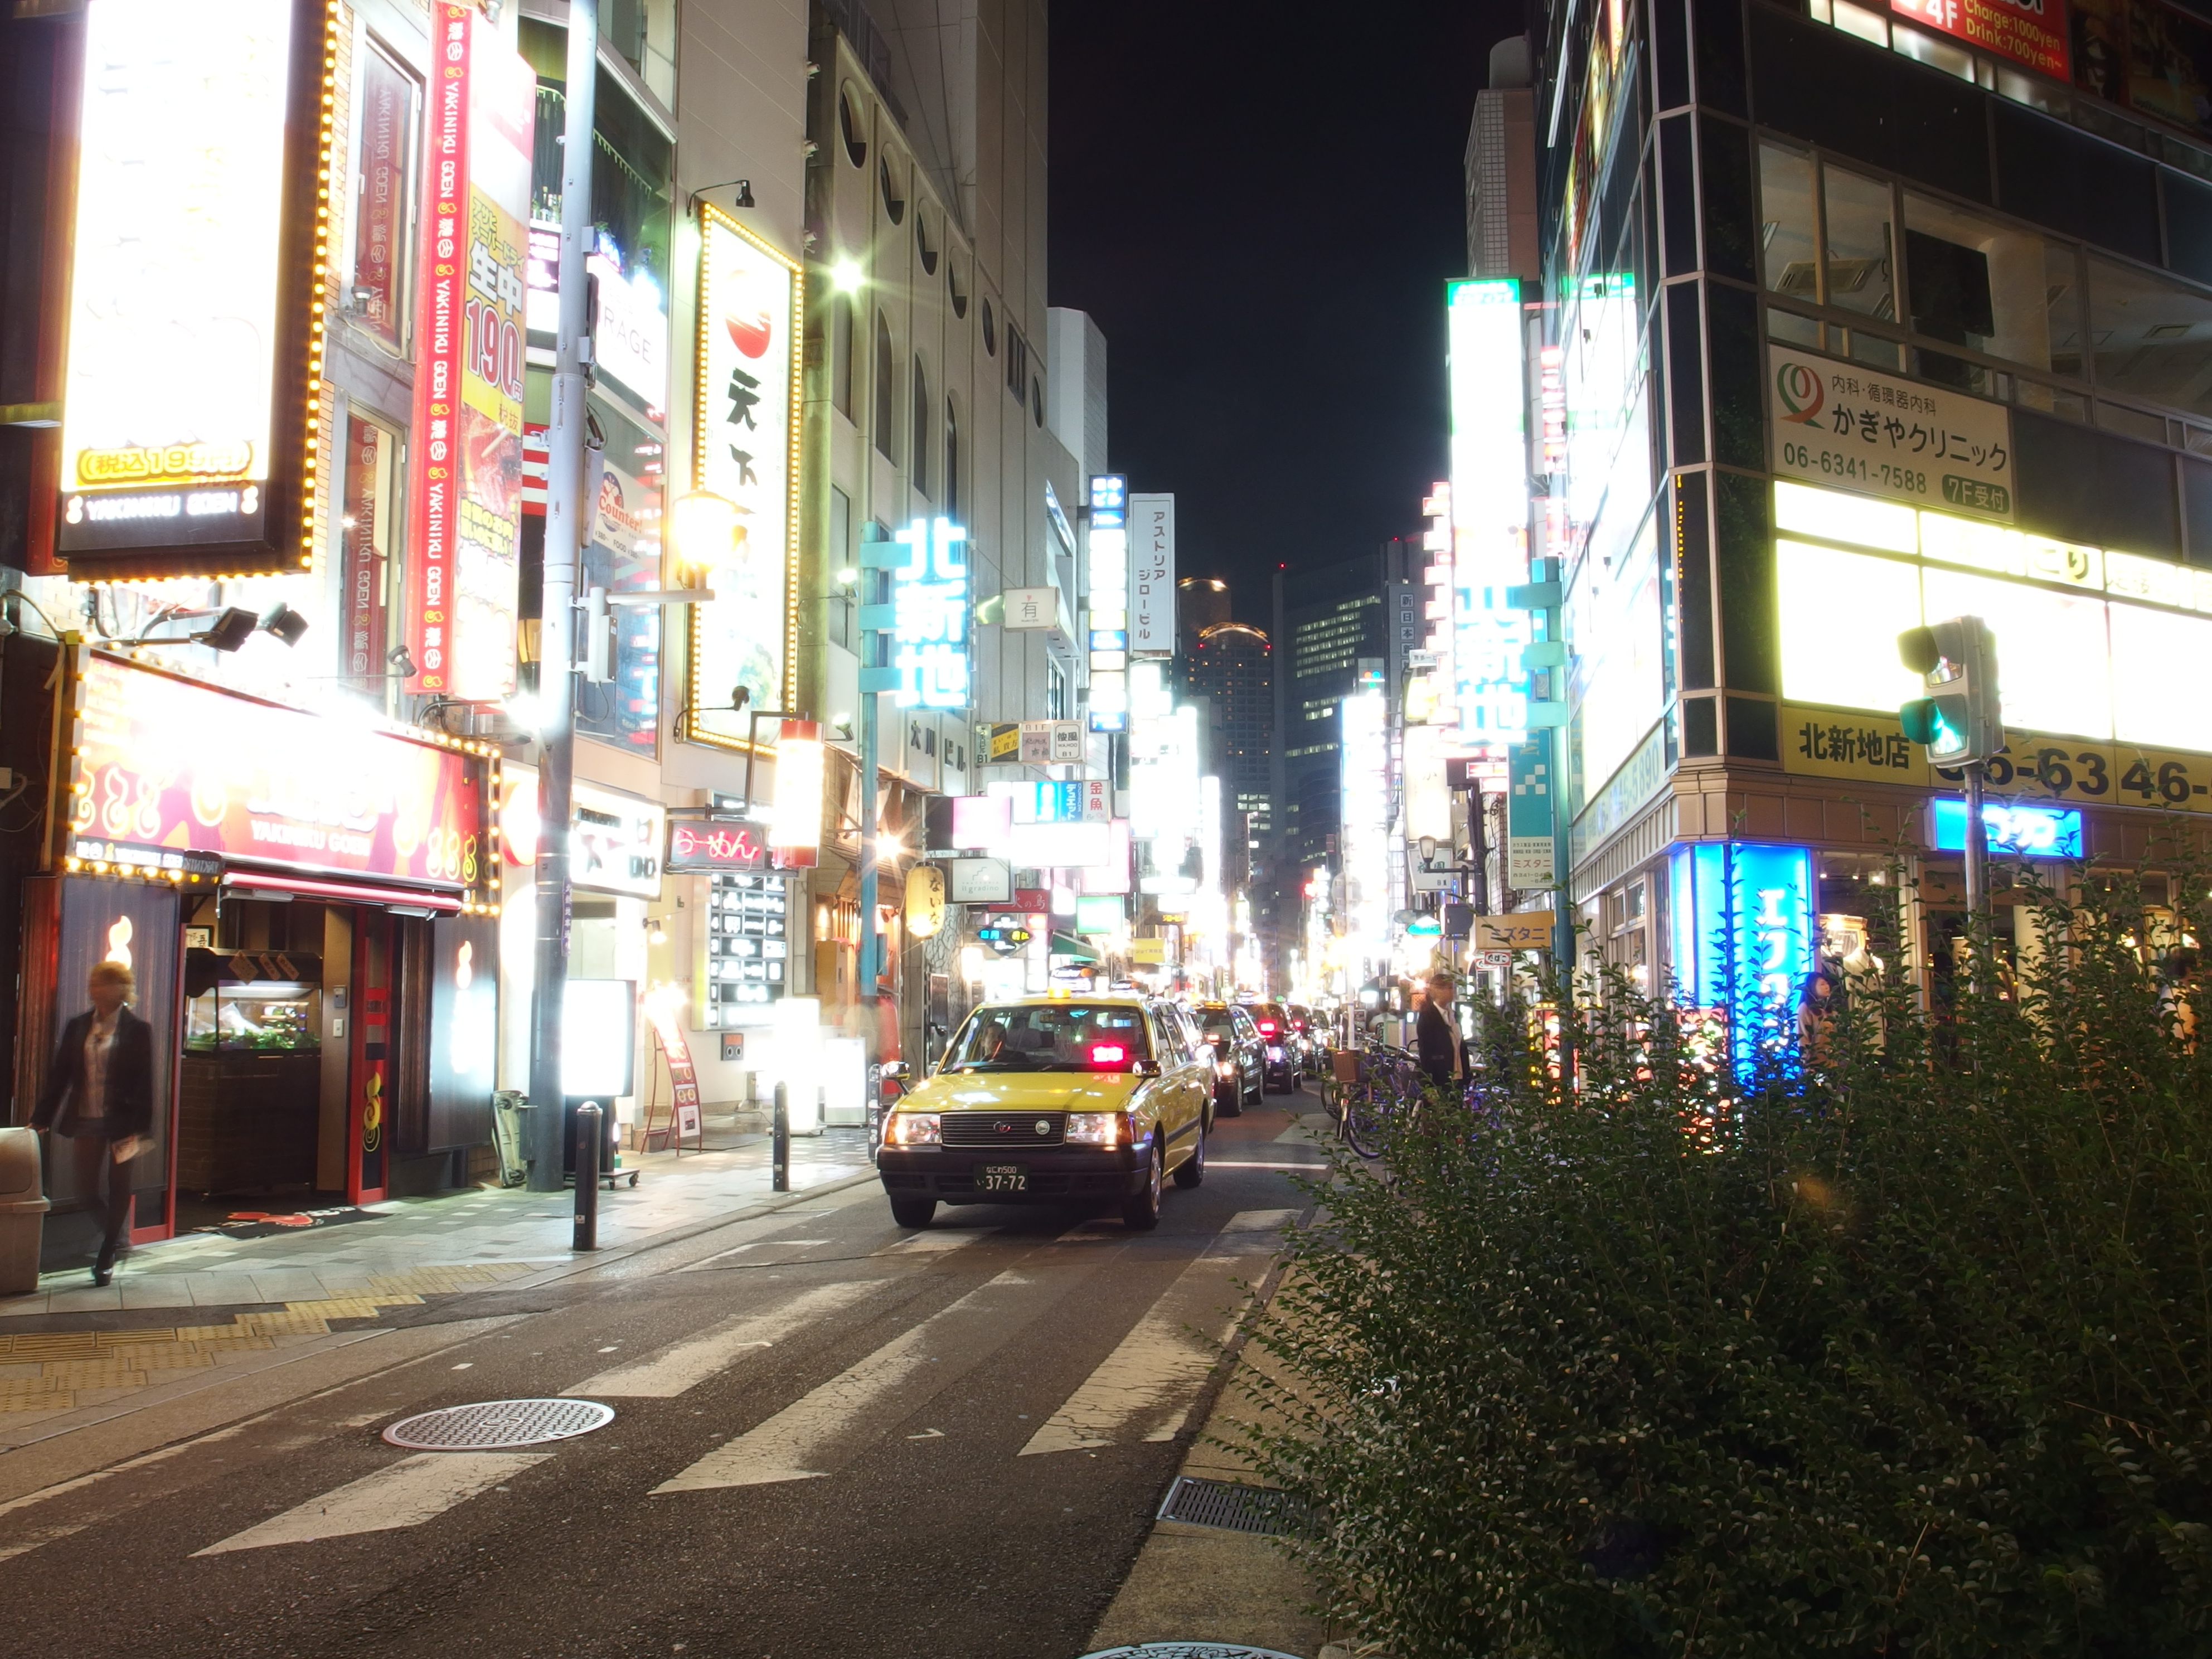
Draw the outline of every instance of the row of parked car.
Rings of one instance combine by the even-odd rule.
[[[1215,1073],[1214,1094],[1217,1115],[1237,1116],[1247,1103],[1257,1103],[1263,1092],[1290,1092],[1301,1075],[1321,1075],[1331,1062],[1327,1024],[1302,1004],[1200,1002],[1191,1008],[1212,1049]]]

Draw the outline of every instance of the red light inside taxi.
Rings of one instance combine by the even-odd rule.
[[[1126,1045],[1116,1043],[1097,1043],[1090,1048],[1090,1062],[1094,1065],[1113,1065],[1123,1063],[1127,1060],[1127,1050]]]

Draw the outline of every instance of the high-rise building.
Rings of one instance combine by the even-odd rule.
[[[2212,707],[2196,682],[2212,640],[2200,592],[2212,556],[2212,428],[2203,344],[2212,328],[2212,119],[2160,76],[2159,40],[2212,41],[2204,24],[2151,0],[2057,12],[2008,11],[2002,31],[1961,15],[1829,3],[1581,7],[1559,0],[1538,44],[1536,143],[1546,148],[1540,384],[1558,399],[1535,442],[1537,552],[1558,561],[1567,592],[1571,901],[1605,954],[1647,978],[1664,962],[1687,1000],[1731,1012],[1741,1046],[1786,1030],[1816,957],[1863,959],[1897,839],[1910,836],[1922,902],[1892,969],[1948,974],[1963,913],[1958,787],[1903,735],[1896,709],[1921,689],[1893,645],[1900,629],[1966,614],[1995,629],[2011,750],[1990,764],[1993,847],[2030,857],[2138,854],[2160,813],[2205,811],[2212,787]],[[2005,947],[2033,948],[2026,908],[1999,912]]]
[[[1341,823],[1342,761],[1340,705],[1358,690],[1389,684],[1401,646],[1395,618],[1395,592],[1409,585],[1418,594],[1423,557],[1417,543],[1395,538],[1371,553],[1316,569],[1276,572],[1273,600],[1276,653],[1274,824],[1284,876],[1324,860]]]
[[[1228,797],[1224,804],[1252,839],[1265,839],[1273,824],[1271,787],[1274,721],[1272,644],[1264,632],[1244,623],[1224,622],[1200,628],[1177,665],[1185,694],[1210,701],[1219,711],[1223,748],[1218,758]]]

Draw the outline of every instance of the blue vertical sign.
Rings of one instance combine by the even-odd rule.
[[[1669,861],[1670,937],[1679,999],[1686,1007],[1723,1010],[1727,1015],[1730,1059],[1740,1082],[1748,1082],[1763,1060],[1788,1064],[1796,1050],[1798,1005],[1814,964],[1813,856],[1805,848],[1741,842],[1705,842],[1675,847]]]
[[[971,703],[968,628],[969,592],[964,529],[943,517],[917,520],[895,534],[894,540],[907,550],[907,561],[893,567],[894,667],[897,670],[896,705],[902,708],[965,709]]]

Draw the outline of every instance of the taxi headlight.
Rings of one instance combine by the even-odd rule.
[[[1121,1143],[1124,1119],[1121,1114],[1107,1112],[1080,1112],[1068,1114],[1064,1138],[1067,1144],[1111,1146]]]
[[[895,1112],[888,1119],[886,1138],[890,1144],[896,1146],[936,1145],[941,1143],[939,1114],[919,1112]]]

